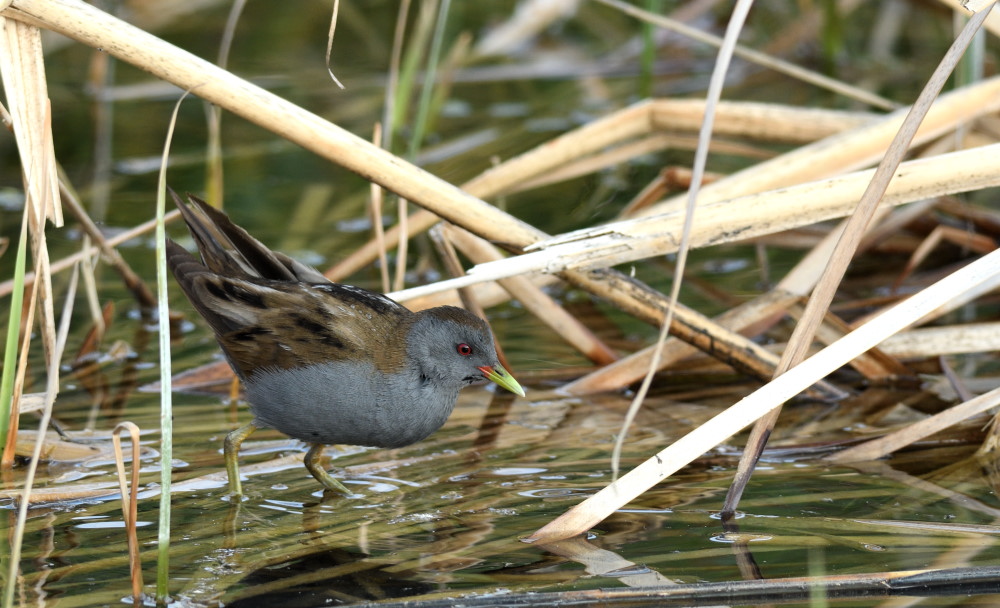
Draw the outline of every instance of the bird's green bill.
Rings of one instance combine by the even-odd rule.
[[[524,398],[525,392],[518,382],[514,379],[508,371],[499,364],[492,367],[488,366],[479,367],[486,378],[503,388]]]

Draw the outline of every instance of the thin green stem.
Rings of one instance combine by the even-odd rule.
[[[10,423],[14,380],[16,373],[17,346],[19,341],[19,332],[23,302],[24,281],[26,261],[27,221],[29,210],[26,205],[15,263],[14,287],[12,294],[7,340],[5,349],[3,373],[0,382],[0,450],[6,446]],[[13,605],[15,582],[17,576],[20,551],[20,543],[15,540],[4,554],[10,561],[4,569],[7,573],[7,583],[4,587],[3,600],[3,608],[9,608]]]
[[[158,535],[157,582],[156,599],[158,605],[165,605],[168,601],[169,563],[171,508],[172,440],[172,414],[170,328],[167,282],[165,231],[166,169],[173,132],[180,106],[190,91],[186,91],[175,106],[166,138],[158,181],[156,212],[156,256],[158,311],[161,397],[161,474],[160,513]]]
[[[16,363],[20,324],[23,305],[24,282],[26,262],[27,224],[27,209],[23,221],[16,257],[13,286],[7,336],[4,355],[2,378],[0,382],[0,450],[5,448],[9,431],[14,381],[16,374]]]
[[[651,23],[643,21],[642,26],[642,52],[640,58],[640,68],[639,93],[642,98],[648,98],[653,96],[653,86],[656,55],[656,45],[655,38],[656,26]],[[658,14],[662,11],[662,0],[646,0],[646,10],[651,13]]]
[[[431,49],[428,59],[416,117],[413,132],[409,142],[408,157],[413,160],[421,147],[429,119],[432,97],[442,50],[448,15],[450,10],[450,0],[443,0],[439,6],[438,15],[433,35]]]

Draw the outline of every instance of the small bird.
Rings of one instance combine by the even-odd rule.
[[[320,465],[323,446],[331,443],[390,448],[401,447],[420,441],[441,427],[448,418],[463,387],[485,379],[524,397],[522,386],[499,364],[491,331],[483,320],[462,308],[444,306],[413,312],[383,295],[353,286],[331,282],[315,269],[267,248],[218,210],[189,194],[190,207],[170,191],[198,247],[201,262],[174,241],[167,240],[167,263],[190,302],[211,327],[224,353],[243,386],[254,420],[226,435],[224,452],[231,493],[243,495],[237,463],[240,444],[258,428],[272,428],[311,445],[303,463],[324,487],[350,495],[350,491]]]

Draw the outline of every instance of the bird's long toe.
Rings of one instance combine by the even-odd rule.
[[[345,495],[353,494],[339,481],[329,474],[322,465],[321,459],[324,446],[323,444],[312,444],[304,459],[304,463],[306,467],[315,479],[328,489],[340,492]]]

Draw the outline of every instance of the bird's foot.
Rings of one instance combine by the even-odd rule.
[[[242,442],[259,428],[252,423],[248,424],[227,434],[224,443],[224,455],[231,496],[240,497],[243,495],[239,470],[238,461],[239,450]]]
[[[353,494],[350,490],[323,468],[321,461],[322,453],[324,446],[321,444],[312,444],[304,459],[304,463],[306,467],[314,477],[318,481],[327,489],[336,491],[348,496]]]

